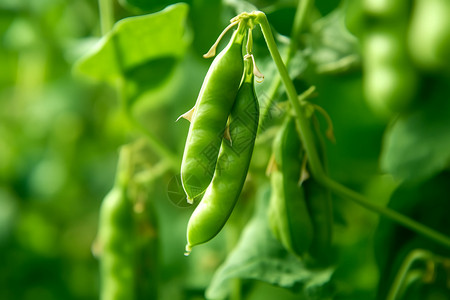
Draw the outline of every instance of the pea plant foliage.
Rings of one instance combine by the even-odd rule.
[[[125,0],[114,6],[113,1],[101,0],[99,4],[102,34],[96,43],[74,66],[74,73],[98,84],[103,83],[114,92],[118,115],[127,122],[114,186],[102,204],[96,255],[100,261],[100,299],[172,299],[169,289],[182,299],[406,299],[447,299],[450,295],[450,224],[445,212],[449,212],[450,112],[449,56],[450,50],[449,2],[445,0],[379,1],[276,1],[272,4],[256,1],[191,1],[180,3]],[[115,22],[119,11],[128,16]],[[433,16],[435,9],[447,12]],[[176,265],[180,272],[169,272]],[[423,37],[428,43],[417,43]]]

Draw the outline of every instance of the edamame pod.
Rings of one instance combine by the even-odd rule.
[[[231,141],[223,137],[217,164],[212,181],[207,188],[201,201],[194,211],[189,221],[187,228],[187,238],[186,255],[190,252],[192,247],[199,244],[204,243],[213,238],[222,228],[228,219],[238,199],[245,181],[253,150],[258,126],[259,114],[259,107],[254,88],[254,84],[253,65],[251,57],[247,56],[245,60],[244,74],[241,85],[237,94],[235,103],[232,109],[230,117],[229,129]]]
[[[211,65],[206,76],[192,114],[190,127],[185,146],[181,168],[181,178],[183,188],[187,196],[188,202],[193,202],[193,199],[202,194],[210,183],[213,176],[222,139],[226,126],[228,117],[236,97],[243,72],[242,43],[246,30],[246,25],[241,22],[238,26],[226,48],[220,52]]]
[[[304,155],[296,129],[295,121],[293,117],[289,116],[284,122],[279,132],[274,141],[273,148],[275,159],[275,168],[271,174],[271,181],[272,191],[269,209],[269,220],[271,228],[276,238],[284,245],[286,249],[299,256],[305,253],[310,247],[313,237],[314,230],[305,201],[304,191],[299,182],[302,168],[302,162]]]

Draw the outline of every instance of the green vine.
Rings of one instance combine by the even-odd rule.
[[[251,20],[248,26],[260,25],[264,37],[268,48],[277,68],[279,75],[275,80],[270,89],[270,97],[261,119],[262,121],[266,118],[280,82],[284,84],[288,98],[295,113],[301,139],[308,157],[309,168],[313,177],[320,183],[334,192],[338,196],[349,199],[370,210],[394,221],[447,247],[450,247],[450,238],[389,208],[378,206],[362,195],[329,178],[324,171],[314,141],[314,137],[305,110],[298,100],[297,92],[279,52],[266,16],[263,12],[257,11],[250,13],[243,13],[232,20]],[[173,170],[179,169],[179,160],[176,155],[161,142],[157,137],[134,118],[126,107],[125,82],[123,78],[118,85],[118,89],[126,118],[133,126],[144,134],[148,141],[151,148],[168,162]],[[305,25],[307,15],[313,4],[313,0],[299,1],[292,31],[292,38],[288,50],[286,64],[296,51],[295,38]],[[99,0],[102,34],[106,33],[112,28],[114,20],[112,2],[108,0]]]
[[[409,253],[403,262],[397,274],[387,297],[388,300],[393,300],[398,299],[398,296],[402,287],[402,283],[404,283],[406,275],[412,266],[416,261],[425,261],[434,262],[435,259],[438,259],[430,252],[426,250],[420,249],[416,249]]]
[[[114,24],[114,10],[113,1],[111,0],[99,0],[98,2],[99,6],[100,20],[100,27],[102,36],[103,36],[111,30]]]
[[[288,66],[296,51],[297,47],[296,43],[299,35],[301,31],[305,28],[306,24],[307,16],[310,11],[311,7],[313,6],[314,0],[305,0],[301,1],[298,1],[296,12],[292,29],[290,42],[284,64]],[[269,115],[276,94],[281,84],[281,78],[278,74],[273,80],[268,92],[268,99],[266,103],[260,119],[260,125],[259,132],[261,129]]]

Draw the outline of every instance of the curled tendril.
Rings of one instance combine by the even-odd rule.
[[[216,54],[216,50],[219,43],[223,37],[230,29],[238,24],[239,24],[240,21],[234,21],[225,28],[219,36],[216,41],[212,46],[207,53],[202,56],[205,58],[210,58],[215,56]]]
[[[243,59],[251,57],[253,64],[253,72],[256,78],[256,80],[258,83],[262,83],[264,80],[264,76],[257,67],[255,61],[254,56],[251,54],[246,54]]]

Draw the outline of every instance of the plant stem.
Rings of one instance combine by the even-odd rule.
[[[165,161],[161,161],[152,167],[143,171],[141,171],[138,173],[134,175],[134,181],[140,184],[144,185],[148,185],[168,171],[172,166]]]
[[[305,26],[307,18],[307,15],[313,5],[314,0],[299,0],[298,3],[291,34],[291,40],[289,44],[288,54],[288,58],[293,57],[297,49],[297,44],[296,46],[297,39],[301,32]]]
[[[300,33],[303,29],[305,27],[307,14],[312,6],[314,0],[299,0],[298,3],[297,8],[294,19],[288,51],[286,56],[285,65],[288,66],[292,58],[295,54],[297,47],[297,39]],[[274,79],[269,89],[268,95],[268,99],[260,119],[258,131],[260,131],[263,127],[265,122],[269,115],[276,94],[281,83],[281,78],[278,74]]]
[[[129,145],[122,145],[119,152],[119,157],[117,165],[116,176],[115,181],[115,185],[122,187],[126,189],[129,183],[132,174],[131,149]]]
[[[315,146],[313,134],[311,130],[308,118],[306,116],[304,109],[300,104],[295,87],[289,76],[286,66],[285,66],[279,53],[267,19],[263,12],[258,11],[253,13],[255,17],[255,22],[260,25],[267,45],[270,53],[276,65],[282,81],[285,86],[287,95],[296,115],[296,120],[300,133],[300,137],[309,159],[308,163],[313,177],[320,183],[342,197],[349,199],[368,209],[392,220],[438,243],[450,248],[450,238],[391,209],[379,206],[373,203],[365,197],[333,180],[328,177],[324,171]]]
[[[419,260],[428,261],[426,260],[433,261],[433,255],[429,251],[421,249],[416,249],[410,252],[403,262],[391,286],[391,288],[387,296],[387,300],[393,300],[397,299],[397,297],[402,286],[402,283],[404,283],[406,275],[408,271],[411,267],[415,261]]]
[[[114,10],[113,1],[111,0],[100,0],[98,1],[99,5],[100,21],[101,32],[102,36],[103,36],[112,29],[114,22]]]
[[[322,179],[322,183],[329,188],[336,194],[344,198],[347,198],[368,209],[392,220],[406,227],[443,245],[450,248],[450,238],[428,227],[393,210],[388,208],[377,205],[368,200],[366,197],[354,191],[331,179],[327,177]]]
[[[128,111],[125,113],[130,123],[145,136],[151,148],[161,157],[167,160],[170,166],[173,171],[179,171],[180,166],[181,164],[181,160],[171,150],[167,148],[165,144],[160,141],[157,137],[138,121],[133,117],[132,117]]]
[[[316,179],[324,178],[325,176],[315,146],[313,135],[309,125],[309,121],[305,114],[304,110],[297,98],[298,97],[296,89],[289,76],[286,66],[285,66],[279,53],[268,22],[264,13],[260,12],[255,12],[256,18],[256,22],[260,24],[267,45],[270,53],[276,65],[282,81],[285,86],[287,95],[296,115],[296,120],[298,127],[300,130],[300,136],[308,156],[310,169]]]

